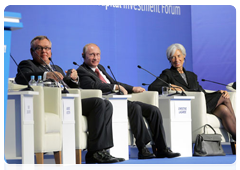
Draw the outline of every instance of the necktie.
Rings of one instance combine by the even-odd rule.
[[[95,72],[99,78],[102,82],[103,83],[108,83],[106,81],[102,76],[97,68],[96,67]]]
[[[53,71],[52,67],[49,65],[42,65],[46,71],[51,72],[49,71]]]

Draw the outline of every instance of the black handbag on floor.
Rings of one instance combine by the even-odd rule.
[[[221,143],[221,134],[217,134],[215,130],[208,124],[207,123],[204,127],[204,133],[202,134],[198,134],[196,138],[194,149],[194,153],[193,156],[224,156],[226,155],[224,151],[223,150]],[[214,132],[214,134],[205,134],[205,130],[206,126],[209,126]]]

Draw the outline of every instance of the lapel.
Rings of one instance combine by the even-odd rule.
[[[50,71],[47,66],[44,66],[40,64],[39,63],[34,61],[33,59],[32,61],[37,68],[37,70],[38,72],[40,68],[40,70],[45,72],[46,71]],[[51,66],[54,71],[60,71],[56,68],[55,70],[55,68],[52,64]]]
[[[43,66],[37,62],[36,62],[33,60],[32,59],[33,65],[33,66],[38,67],[34,69],[36,69],[36,72],[43,71],[44,72],[48,70]]]
[[[108,74],[103,66],[99,64],[98,67],[107,78],[110,82],[112,84],[116,83],[115,82],[112,77]]]
[[[176,68],[172,67],[171,66],[172,74],[172,75],[175,80],[176,81],[182,86],[184,86],[188,88],[189,88],[189,87],[184,80],[180,74],[177,70]],[[189,80],[190,82],[189,77],[184,68],[183,69],[184,73],[186,74],[187,82],[189,82]]]
[[[82,65],[93,77],[97,80],[101,81],[97,75],[89,66],[84,63]]]
[[[109,74],[108,74],[103,66],[99,64],[98,67],[98,69],[102,71],[102,72],[107,78],[110,82],[112,84],[116,83],[115,82]],[[96,79],[97,80],[101,81],[97,75],[89,66],[84,63],[82,65],[90,74],[91,72],[92,77]]]
[[[188,87],[190,89],[195,89],[196,83],[195,84],[196,81],[194,77],[195,76],[192,76],[191,72],[187,71],[186,72],[184,68],[184,72],[185,72],[188,84],[187,88]],[[189,83],[190,82],[192,83]]]

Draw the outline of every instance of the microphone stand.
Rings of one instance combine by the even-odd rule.
[[[110,71],[116,82],[118,86],[119,90],[120,91],[115,94],[122,95],[123,95],[123,93],[120,89],[119,81],[118,83],[114,75],[111,70],[110,66],[107,66],[107,67]]]
[[[66,89],[65,82],[62,80],[59,81],[62,83],[62,84],[64,88],[63,88],[62,92],[63,94],[68,93],[70,92]],[[49,61],[52,62],[53,65],[56,71],[55,65],[50,57],[47,59],[51,60]],[[56,74],[53,72],[55,75],[56,77]],[[59,79],[61,78],[58,77],[57,75],[58,78]]]
[[[82,66],[79,65],[75,62],[73,62],[73,64],[78,66],[82,68],[88,72],[88,70]],[[108,92],[103,93],[103,95],[107,95],[113,93],[110,91]],[[119,92],[115,94],[121,95],[123,95],[123,94],[120,90],[120,89],[119,87]],[[91,74],[95,76],[96,76],[94,73],[90,72],[89,73]],[[115,81],[118,83],[116,80]],[[121,94],[119,94],[119,93],[120,93]]]
[[[168,83],[162,79],[153,74],[147,70],[143,68],[139,65],[137,67],[141,69],[142,69],[155,77],[164,83],[169,87],[173,88],[176,92],[172,94],[167,95],[169,96],[176,95],[187,96],[184,92],[183,90],[182,93],[179,93],[176,89],[175,87],[171,86],[172,85]]]
[[[226,86],[230,87],[232,86],[228,85],[216,82],[208,80],[202,79],[202,81],[212,82],[213,83]]]
[[[27,83],[27,86],[29,86],[20,90],[21,91],[35,91],[33,89],[29,84],[28,80],[27,79],[19,67],[17,63],[14,58],[13,58],[11,54],[10,55],[10,56],[13,60],[14,62],[17,66],[21,74],[24,78]]]

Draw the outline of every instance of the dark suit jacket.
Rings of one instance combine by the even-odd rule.
[[[207,93],[199,84],[197,80],[197,76],[195,73],[188,71],[186,71],[183,67],[183,70],[186,75],[186,77],[188,84],[187,84],[181,76],[179,72],[173,67],[169,68],[171,69],[166,69],[161,73],[159,77],[169,83],[180,86],[186,91],[200,91],[204,92],[206,100],[206,104],[207,112],[209,113],[213,113],[216,107],[218,101],[222,94],[218,91],[211,93]],[[161,81],[162,80],[156,79],[148,88],[149,91],[158,91],[160,95],[162,92],[162,86],[166,86],[166,84]]]
[[[43,75],[46,70],[42,65],[38,63],[33,60],[24,60],[20,62],[18,66],[18,72],[15,78],[16,83],[18,84],[27,85],[27,84],[30,80],[31,79],[31,75],[34,75],[35,77],[36,82],[37,80],[39,75],[43,76]],[[63,79],[66,84],[68,84],[68,86],[74,88],[78,88],[79,85],[72,81],[70,77],[65,76],[65,74],[61,68],[59,66],[55,65],[51,67],[55,68],[56,69],[54,70],[60,72],[64,77],[64,79]],[[22,75],[21,72],[22,72],[25,76],[27,80],[27,82]],[[20,69],[21,71],[20,73]]]
[[[114,83],[115,84],[117,84],[113,78],[108,74],[103,66],[99,64],[98,67],[108,79],[109,80],[111,84],[103,83],[101,81],[95,72],[93,72],[91,68],[84,63],[77,69],[80,83],[80,87],[84,89],[98,89],[102,90],[103,93],[108,93],[113,92]],[[132,93],[133,86],[132,86],[122,83],[119,82],[119,84],[123,86],[128,92],[128,93]]]
[[[188,84],[187,84],[181,76],[179,72],[173,67],[169,68],[171,69],[166,69],[161,73],[159,77],[168,83],[169,83],[180,86],[186,91],[203,91],[205,94],[205,91],[199,84],[197,80],[197,76],[195,73],[188,71],[187,71],[183,68]],[[151,91],[158,91],[160,95],[162,92],[162,86],[167,86],[167,84],[158,79],[157,78],[154,82],[149,85],[148,90]]]

